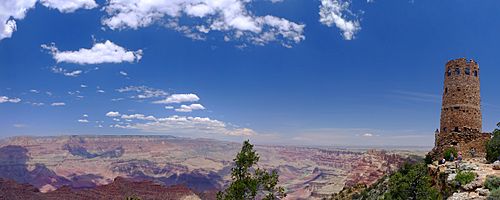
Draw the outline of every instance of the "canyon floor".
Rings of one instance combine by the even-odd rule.
[[[0,140],[0,178],[31,185],[43,193],[49,193],[60,188],[69,188],[73,190],[83,190],[111,184],[118,176],[137,181],[150,181],[167,187],[181,185],[204,199],[211,199],[216,191],[220,190],[229,183],[232,160],[241,147],[239,143],[228,142],[205,139],[193,139],[168,136],[60,136],[56,137],[16,137]],[[384,175],[397,169],[408,155],[421,154],[425,151],[408,151],[400,150],[394,151],[336,148],[277,146],[255,146],[260,156],[259,167],[270,170],[275,168],[280,176],[280,184],[286,188],[289,199],[321,199],[339,191],[345,186],[363,183],[369,185]]]

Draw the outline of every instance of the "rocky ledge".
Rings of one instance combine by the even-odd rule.
[[[439,164],[436,162],[428,165],[430,173],[434,178],[435,183],[441,191],[448,191],[449,195],[448,200],[486,200],[490,192],[484,185],[485,181],[488,176],[500,176],[500,164],[498,161],[493,164],[487,164],[485,159],[471,158],[473,159],[468,159],[461,162],[447,162],[444,164]],[[475,179],[466,184],[461,185],[457,179],[457,175],[460,171],[471,172],[475,174]]]

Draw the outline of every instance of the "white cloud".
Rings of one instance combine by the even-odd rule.
[[[168,95],[168,93],[160,89],[157,89],[144,86],[129,86],[115,90],[121,93],[130,92],[137,93],[137,95],[134,95],[130,97],[132,98],[144,99],[151,98],[164,97]]]
[[[0,96],[0,103],[18,103],[22,100],[19,98],[10,98],[6,96]]]
[[[58,63],[62,62],[79,64],[81,65],[92,64],[111,63],[115,63],[130,62],[139,61],[142,57],[142,50],[133,51],[129,51],[122,47],[117,45],[107,39],[104,43],[96,43],[89,49],[82,48],[76,51],[59,51],[55,44],[47,45],[41,45],[42,48],[49,50],[53,57]]]
[[[90,122],[86,119],[79,119],[78,122],[81,123],[87,123]]]
[[[199,104],[192,104],[190,105],[181,105],[181,107],[176,109],[175,110],[175,111],[180,112],[192,112],[194,110],[203,110],[206,108],[203,105]]]
[[[84,71],[80,70],[69,71],[60,67],[57,67],[55,66],[51,68],[51,70],[52,72],[57,74],[61,74],[65,76],[72,77],[77,77],[82,74],[82,72]]]
[[[105,91],[100,89],[95,92],[99,93],[105,93]]]
[[[31,103],[31,105],[36,106],[43,106],[46,104],[39,102],[33,102],[35,103]]]
[[[83,114],[83,117],[86,118],[89,116],[87,114]]]
[[[374,135],[371,133],[366,133],[361,136],[365,137],[371,137]]]
[[[121,118],[124,119],[134,119],[145,120],[156,121],[156,118],[153,116],[146,116],[142,114],[133,114],[131,115],[122,115]]]
[[[153,102],[153,103],[162,104],[178,103],[189,102],[195,102],[200,100],[200,99],[196,94],[192,94],[174,94],[166,98],[166,99]]]
[[[124,76],[128,76],[128,73],[124,72],[125,71],[120,71],[119,73]]]
[[[63,106],[67,105],[63,102],[55,102],[50,105],[52,106]]]
[[[320,17],[320,22],[325,25],[329,27],[334,25],[342,31],[342,35],[345,40],[351,40],[355,38],[355,35],[361,28],[359,21],[357,19],[351,20],[346,19],[346,13],[352,15],[350,9],[349,11],[350,2],[349,0],[345,1],[346,0],[321,0],[320,11],[319,13]]]
[[[94,8],[98,6],[96,2],[93,0],[40,0],[40,3],[45,6],[50,8],[54,8],[64,13],[68,13],[76,11],[78,9],[82,8],[86,9],[90,9]]]
[[[87,88],[89,86],[82,84],[79,86],[82,88]]]
[[[249,136],[256,135],[256,132],[248,128],[242,128],[226,124],[226,123],[206,117],[196,117],[176,116],[178,115],[162,118],[157,118],[153,116],[146,116],[142,114],[136,114],[132,115],[122,115],[122,118],[135,119],[146,120],[146,121],[118,124],[113,125],[112,127],[128,129],[137,129],[146,132],[169,133],[195,133],[218,134],[234,136]]]
[[[16,20],[21,20],[25,18],[26,14],[30,9],[34,8],[38,0],[2,0],[0,4],[0,40],[11,37],[13,33],[17,28]],[[86,9],[91,9],[97,7],[97,5],[94,0],[41,0],[40,3],[44,6],[57,9],[61,12],[67,13],[72,12],[76,10],[81,8]]]
[[[118,112],[111,111],[105,114],[107,115],[105,116],[110,117],[119,117],[120,115],[120,113]]]
[[[18,128],[24,128],[28,126],[25,124],[13,124],[13,127]]]
[[[264,16],[256,16],[247,8],[251,0],[183,0],[157,1],[134,0],[109,0],[105,8],[108,16],[101,22],[113,30],[118,29],[129,28],[136,29],[149,26],[156,23],[183,33],[187,36],[194,39],[204,39],[205,35],[215,31],[223,33],[226,40],[232,40],[249,41],[253,43],[262,45],[272,41],[279,41],[286,46],[299,42],[305,39],[303,32],[305,25],[289,21],[289,20],[270,15]],[[180,24],[181,18],[189,18],[194,22],[187,25]]]
[[[168,110],[171,110],[175,108],[172,106],[165,106],[164,108]]]
[[[34,89],[31,89],[30,92],[33,93],[39,93],[39,91]]]

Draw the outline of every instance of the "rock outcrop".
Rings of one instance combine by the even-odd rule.
[[[484,159],[467,159],[462,162],[458,166],[456,162],[447,162],[446,164],[438,165],[436,161],[432,164],[428,165],[430,173],[433,178],[435,183],[435,187],[437,187],[445,197],[449,195],[448,200],[479,200],[486,199],[490,192],[484,185],[487,176],[500,176],[500,172],[493,169],[494,164],[487,164]],[[467,171],[472,172],[477,175],[474,180],[464,185],[460,185],[456,178],[459,171]]]
[[[111,183],[107,185],[103,185],[92,189],[88,189],[76,190],[69,187],[63,187],[51,192],[45,193],[41,193],[38,189],[31,185],[27,184],[20,184],[15,181],[0,179],[0,200],[49,200],[53,199],[70,200],[104,199],[111,200],[122,200],[128,197],[137,197],[141,199],[158,200],[199,200],[200,198],[193,192],[186,187],[181,185],[167,187],[150,181],[135,181],[118,177]]]

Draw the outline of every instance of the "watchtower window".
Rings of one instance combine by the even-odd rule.
[[[460,75],[460,68],[456,68],[455,71],[456,75]]]
[[[458,132],[459,130],[458,126],[457,128],[456,126],[454,129],[455,132]]]
[[[445,128],[444,126],[443,131],[446,132],[447,130],[446,126]]]
[[[447,76],[450,76],[451,74],[451,69],[449,67],[447,71]]]
[[[448,92],[448,88],[445,88],[445,94],[449,93]]]
[[[477,77],[478,76],[478,72],[476,71],[474,71],[474,76]]]
[[[468,68],[465,68],[465,73],[466,75],[470,75],[470,68],[466,67]]]

